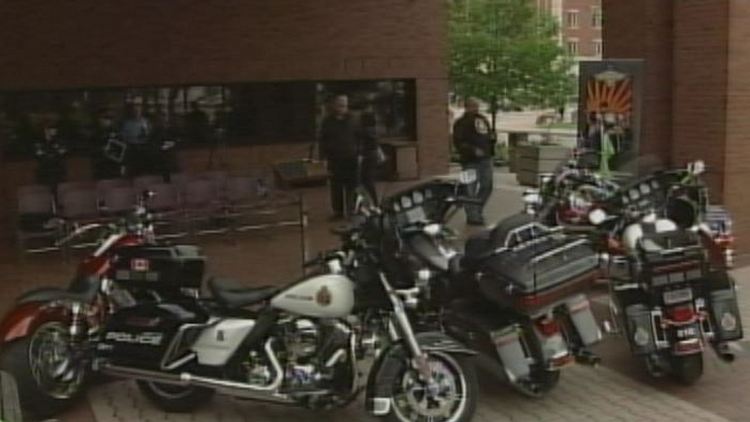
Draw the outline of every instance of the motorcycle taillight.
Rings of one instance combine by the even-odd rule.
[[[674,322],[680,323],[689,322],[693,320],[696,315],[692,305],[685,305],[668,309],[667,314],[670,320]]]
[[[556,320],[552,318],[545,317],[540,318],[536,321],[536,325],[538,329],[544,336],[549,337],[557,334],[560,332],[560,328]]]

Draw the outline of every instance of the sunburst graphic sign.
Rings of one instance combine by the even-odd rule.
[[[603,61],[580,62],[579,99],[579,147],[598,151],[601,158],[600,170],[610,168],[615,169],[638,154],[640,138],[640,118],[642,79],[642,60],[603,60]]]
[[[633,106],[633,98],[632,81],[624,74],[612,71],[608,71],[597,75],[588,81],[586,89],[586,111],[589,113],[593,112],[598,113],[605,113],[628,114],[632,112]]]

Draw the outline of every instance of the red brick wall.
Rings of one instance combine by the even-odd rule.
[[[605,23],[603,32],[604,46],[604,57],[615,59],[644,59],[644,77],[643,102],[640,152],[645,155],[655,155],[669,161],[671,148],[672,126],[672,7],[669,1],[632,0],[625,2],[618,0],[602,0]]]
[[[742,1],[729,1],[728,28],[729,28],[727,66],[728,83],[726,99],[726,139],[724,147],[725,160],[724,179],[724,199],[735,219],[736,230],[743,235],[738,238],[743,251],[750,251],[750,196],[749,192],[750,170],[750,93],[750,2]]]
[[[723,197],[723,174],[725,170],[725,158],[727,75],[728,16],[729,0],[683,0],[674,2],[674,21],[673,124],[672,162],[677,166],[690,160],[704,159],[711,171],[707,178],[718,201]]]
[[[51,2],[42,0],[0,2],[0,87],[25,88],[159,84],[280,79],[344,79],[400,77],[444,78],[444,2],[429,0],[324,0],[303,2],[296,0],[236,0],[214,1],[182,0],[164,1],[134,0],[123,2],[108,0],[83,0],[72,2]]]

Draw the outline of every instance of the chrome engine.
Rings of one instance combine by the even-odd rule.
[[[342,386],[348,388],[350,381],[350,346],[351,330],[345,324],[338,322],[320,322],[304,318],[296,318],[287,321],[281,325],[278,334],[278,346],[275,350],[284,373],[283,392],[291,394],[337,390]],[[245,370],[248,382],[255,384],[267,384],[275,375],[261,353],[252,351],[245,365]]]

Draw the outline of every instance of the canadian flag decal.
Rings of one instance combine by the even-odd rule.
[[[135,259],[131,260],[131,270],[141,272],[150,270],[149,269],[149,261],[146,259]]]

